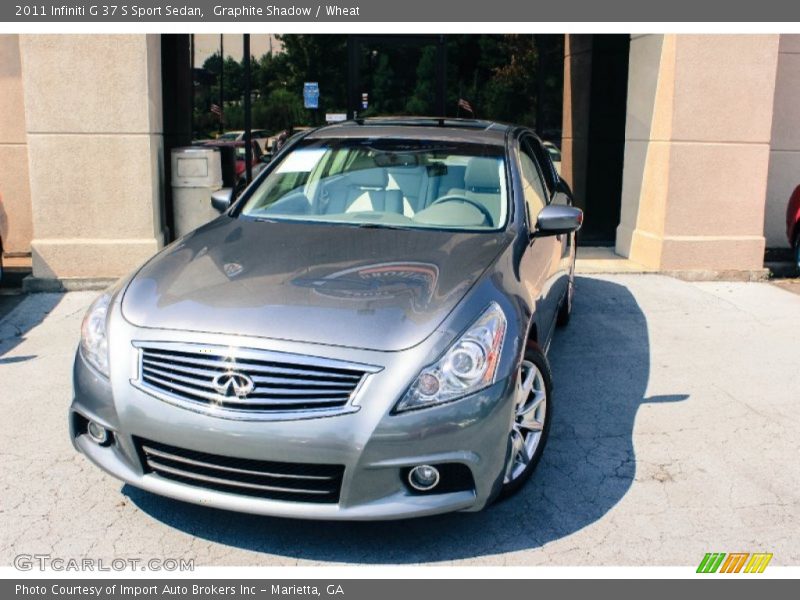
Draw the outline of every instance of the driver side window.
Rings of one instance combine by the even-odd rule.
[[[536,220],[539,213],[546,205],[546,200],[547,194],[540,174],[533,157],[528,154],[527,144],[523,143],[520,148],[519,154],[521,177],[522,177],[523,193],[528,211],[529,221],[531,228],[535,227]]]

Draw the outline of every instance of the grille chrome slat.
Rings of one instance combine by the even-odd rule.
[[[172,379],[185,383],[198,386],[212,391],[213,389],[211,382],[207,377],[203,379],[199,377],[187,377],[181,374],[173,373],[144,364],[142,369],[144,374],[151,374],[156,377],[166,377],[167,380]]]
[[[192,366],[205,366],[215,368],[227,368],[231,365],[235,365],[240,368],[244,367],[256,373],[281,374],[304,376],[322,376],[334,379],[341,378],[347,379],[360,378],[360,374],[355,372],[349,373],[332,372],[330,373],[320,370],[321,372],[277,365],[256,365],[248,364],[244,358],[240,361],[227,360],[219,356],[220,360],[213,360],[205,358],[188,358],[184,356],[163,354],[150,351],[147,356],[174,363],[185,364]]]
[[[257,404],[269,406],[282,407],[299,404],[338,403],[346,403],[350,397],[339,394],[333,397],[319,396],[310,396],[299,398],[287,398],[279,396],[264,396],[253,394],[244,399],[240,399],[234,396],[222,396],[214,392],[193,388],[154,376],[146,375],[143,380],[147,383],[155,384],[203,399],[217,406],[230,404],[244,407]]]
[[[254,392],[248,395],[248,398],[276,398],[297,396],[302,397],[331,397],[348,398],[352,390],[352,385],[345,387],[337,385],[333,387],[322,387],[318,385],[303,387],[274,387],[270,385],[258,385],[259,392]],[[153,376],[165,381],[172,379],[185,384],[195,385],[214,394],[213,388],[209,380],[187,377],[145,365],[142,372],[148,377]],[[253,378],[256,384],[260,383],[259,379]],[[234,397],[229,401],[236,402]]]
[[[379,369],[360,364],[260,350],[173,342],[134,342],[140,353],[138,378],[131,381],[135,386],[165,401],[182,404],[191,409],[208,412],[223,418],[304,418],[321,415],[326,416],[359,409],[350,403],[366,375]]]
[[[317,379],[316,376],[302,377],[277,377],[261,375],[253,375],[252,379],[257,383],[267,385],[274,384],[311,387],[325,387],[350,388],[360,380],[360,376],[355,376],[344,379],[338,376],[329,380],[327,377]],[[165,374],[174,374],[185,376],[195,375],[201,378],[208,378],[209,370],[181,366],[153,360],[145,357],[142,361],[143,369],[159,369]],[[224,373],[228,368],[221,368],[213,372]]]
[[[234,396],[222,396],[214,392],[191,387],[147,374],[142,381],[175,390],[194,397],[201,398],[217,406],[228,405],[233,405],[246,407],[254,404],[282,406],[296,404],[337,403],[347,402],[350,397],[339,394],[330,397],[322,395],[299,397],[283,397],[279,395],[267,395],[251,394],[247,398],[241,399]]]
[[[204,475],[178,469],[161,464],[153,460],[147,462],[153,470],[157,472],[165,472],[191,479],[196,479],[205,482],[218,483],[223,485],[227,485],[265,491],[310,494],[330,494],[330,492],[323,490],[311,490],[295,488],[287,488],[242,482]]]
[[[195,388],[191,388],[154,376],[145,375],[143,379],[146,383],[156,384],[169,390],[174,390],[190,394],[197,397],[203,398],[211,402],[217,402],[221,397],[220,395],[213,392],[205,392]]]
[[[293,463],[283,463],[214,455],[203,452],[183,449],[134,437],[134,442],[141,458],[145,473],[192,486],[240,495],[256,496],[261,498],[299,502],[322,503],[338,503],[344,472],[344,465]]]
[[[351,381],[339,383],[338,380],[329,382],[311,380],[309,381],[303,381],[296,379],[290,379],[273,377],[253,376],[252,378],[256,384],[262,384],[266,387],[277,386],[291,386],[295,387],[300,386],[311,388],[325,388],[352,389],[353,385],[358,383],[358,379]]]
[[[336,479],[334,476],[306,475],[268,472],[265,472],[222,465],[216,465],[212,463],[185,457],[180,455],[159,450],[143,445],[142,448],[147,456],[154,456],[191,465],[203,467],[235,473],[272,477],[276,478],[301,479],[327,481]]]

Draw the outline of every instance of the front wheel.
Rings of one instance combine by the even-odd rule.
[[[575,285],[574,278],[574,274],[570,274],[568,281],[568,288],[563,300],[559,308],[556,319],[556,325],[559,327],[566,327],[569,323],[571,316],[574,297],[574,289]]]
[[[549,363],[545,355],[537,345],[527,349],[518,373],[514,412],[514,418],[508,440],[509,450],[500,497],[507,497],[518,491],[530,477],[538,464],[546,443],[552,418],[552,381]]]

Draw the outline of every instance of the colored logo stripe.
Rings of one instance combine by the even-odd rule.
[[[739,573],[749,556],[749,553],[732,553],[727,555],[727,557],[720,570],[723,573]]]
[[[697,569],[697,573],[716,573],[719,567],[726,555],[725,553],[706,553],[703,559]]]
[[[763,573],[773,556],[773,553],[757,553],[752,555],[750,560],[744,570],[745,573]]]
[[[732,553],[728,554],[724,553],[706,553],[696,571],[698,573],[737,573],[741,572],[744,566],[744,573],[763,573],[773,556],[773,553]]]

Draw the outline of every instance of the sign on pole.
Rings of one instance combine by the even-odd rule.
[[[303,91],[304,107],[307,109],[319,109],[319,86],[318,82],[305,82]]]

